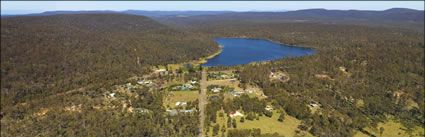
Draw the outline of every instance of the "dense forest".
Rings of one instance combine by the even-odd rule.
[[[1,98],[2,136],[36,135],[49,136],[67,135],[74,136],[126,136],[143,135],[156,136],[160,133],[165,135],[165,131],[158,131],[158,127],[163,127],[164,116],[155,114],[142,116],[117,113],[121,111],[101,110],[94,110],[92,105],[99,105],[102,101],[98,97],[113,85],[118,84],[135,75],[142,75],[150,72],[150,66],[162,65],[186,62],[204,57],[215,52],[220,48],[211,39],[202,34],[176,30],[160,24],[146,17],[133,15],[119,14],[74,14],[71,15],[37,16],[31,17],[7,17],[1,19]],[[46,117],[36,119],[33,114],[43,110],[43,108],[62,109],[70,105],[79,105],[83,105],[80,113],[76,116],[73,112],[50,111]],[[182,116],[180,123],[188,121],[184,117],[196,119],[191,122],[197,124],[198,117]],[[140,128],[140,124],[147,126],[143,133],[133,131],[135,127]],[[127,124],[133,125],[127,129],[129,134],[116,132],[124,130]],[[156,97],[153,102],[159,102],[158,106],[162,105],[162,97]],[[111,129],[104,132],[94,128]],[[161,114],[165,111],[160,108],[156,111]],[[86,130],[76,130],[84,126]],[[184,130],[191,130],[188,128],[180,127]],[[76,93],[72,91],[85,91]],[[48,128],[52,131],[44,131]],[[169,131],[173,135],[175,131]],[[109,123],[98,123],[104,121]]]
[[[219,67],[209,68],[209,70],[241,70],[239,74],[242,85],[257,85],[264,89],[264,94],[269,97],[267,101],[274,102],[274,106],[284,109],[287,114],[303,120],[303,129],[315,136],[353,136],[356,131],[367,132],[362,129],[368,127],[376,127],[377,123],[392,120],[400,121],[409,131],[415,126],[423,126],[425,122],[424,115],[424,56],[424,33],[401,29],[381,28],[358,26],[303,23],[278,23],[260,24],[247,23],[223,22],[218,27],[216,23],[208,27],[202,27],[197,30],[218,37],[232,37],[261,38],[286,44],[313,48],[319,52],[315,55],[288,59],[283,59],[271,61],[265,64],[259,64],[225,67]],[[292,80],[286,83],[270,81],[268,77],[270,72],[288,72]],[[319,102],[323,107],[324,112],[318,113],[311,113],[307,106],[310,102]],[[317,77],[317,75],[327,76],[323,78]]]
[[[92,84],[100,83],[112,79],[128,78],[133,75],[147,73],[146,66],[163,65],[171,63],[180,63],[206,56],[218,50],[216,44],[204,35],[173,30],[146,17],[140,16],[120,14],[76,14],[72,15],[38,16],[34,17],[16,17],[2,18],[1,29],[1,48],[2,88],[1,97],[3,109],[39,95],[44,96],[55,94]]]
[[[238,97],[231,100],[225,100],[221,97],[206,104],[207,115],[205,121],[206,127],[215,122],[217,117],[216,112],[222,108],[226,114],[238,109],[253,115],[270,115],[264,108],[268,102],[276,109],[283,110],[282,117],[286,114],[303,121],[298,128],[315,136],[326,137],[353,136],[358,131],[370,136],[365,127],[376,128],[378,123],[392,120],[401,122],[407,132],[416,126],[424,127],[425,122],[424,89],[425,64],[424,49],[424,33],[416,30],[424,25],[415,25],[408,27],[393,27],[333,24],[327,24],[312,22],[266,22],[252,17],[248,20],[207,18],[208,16],[178,19],[168,17],[153,19],[142,16],[119,14],[72,14],[68,15],[4,17],[1,21],[1,136],[198,136],[199,113],[180,113],[176,115],[166,115],[163,103],[164,95],[161,90],[131,89],[132,95],[116,95],[129,101],[135,106],[152,110],[147,113],[130,113],[123,110],[127,107],[117,100],[105,99],[104,93],[115,90],[117,85],[136,82],[127,78],[135,76],[142,76],[151,72],[151,67],[155,66],[187,62],[207,56],[220,50],[213,38],[236,37],[264,39],[284,44],[312,48],[318,52],[314,55],[294,58],[280,59],[263,63],[223,67],[209,67],[208,71],[221,70],[235,70],[243,88],[252,84],[263,89],[266,99],[251,98],[247,96]],[[263,134],[257,129],[244,130],[236,129],[230,120],[226,125],[228,131],[226,136],[279,136],[268,134]],[[291,80],[285,82],[269,80],[269,73],[278,71],[288,73]],[[189,73],[183,78],[185,82],[194,79],[200,79],[200,73]],[[307,107],[312,101],[321,105],[321,111],[313,112]],[[160,77],[155,79],[172,79],[182,74]],[[221,127],[212,127],[213,132],[217,134]],[[131,99],[135,97],[144,98],[140,100]],[[241,18],[249,18],[244,14]]]

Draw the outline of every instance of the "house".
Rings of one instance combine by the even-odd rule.
[[[136,108],[131,110],[133,111],[132,112],[146,113],[151,111],[150,110],[142,108]]]
[[[142,80],[144,81],[139,81],[136,83],[143,85],[147,85],[152,83],[152,81],[150,80]]]
[[[239,95],[243,94],[243,92],[239,92],[233,91],[232,94],[234,96],[241,96]]]
[[[184,67],[189,68],[194,66],[191,64],[183,64]]]
[[[341,66],[340,68],[339,66],[339,70],[343,72],[347,72],[347,69],[346,68]]]
[[[128,90],[133,89],[137,88],[135,87],[137,86],[128,86],[127,88]]]
[[[196,84],[198,82],[194,80],[191,81],[192,84]]]
[[[236,111],[235,112],[231,112],[230,117],[233,118],[237,116],[239,116],[243,117],[243,114],[239,113],[241,112]]]
[[[248,93],[250,94],[254,92],[251,90],[247,90],[247,94]]]
[[[268,111],[275,110],[269,105],[267,105],[265,109]]]
[[[180,106],[181,105],[187,105],[187,102],[181,102]]]
[[[154,71],[157,73],[162,73],[166,72],[166,69],[159,69]]]
[[[214,88],[212,91],[215,93],[219,92],[223,89],[221,88]]]
[[[108,95],[112,98],[116,97],[115,96],[115,93],[111,93]]]
[[[194,87],[190,84],[187,84],[186,86],[187,88],[191,88]]]
[[[175,106],[179,106],[181,103],[182,102],[176,102]]]
[[[309,105],[314,108],[314,107],[318,107],[318,104],[313,103]]]
[[[400,95],[405,95],[405,92],[398,90],[399,91],[394,91],[393,96],[398,97],[402,96]]]
[[[210,99],[215,99],[219,98],[219,96],[210,96]]]
[[[165,111],[169,113],[167,114],[173,115],[179,113],[190,113],[194,111],[192,110],[178,110],[180,111],[174,110],[167,110]]]

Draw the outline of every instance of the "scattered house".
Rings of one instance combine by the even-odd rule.
[[[176,86],[171,89],[173,90],[177,90],[182,88],[182,86]]]
[[[343,72],[347,72],[347,69],[346,68],[341,66],[341,67],[338,68]]]
[[[393,96],[397,97],[401,97],[400,96],[405,94],[405,92],[398,90],[399,91],[394,91]]]
[[[243,94],[243,92],[239,92],[233,91],[232,94],[234,96],[241,96],[239,95]]]
[[[183,89],[181,90],[188,91],[192,88],[194,87],[190,84],[185,84],[187,85],[182,84],[182,86],[176,86]]]
[[[137,86],[127,86],[127,88],[128,90],[133,89],[137,88],[135,87]]]
[[[186,86],[187,88],[191,88],[194,87],[190,84],[187,84]]]
[[[166,72],[166,69],[159,69],[154,71],[157,73]]]
[[[268,111],[270,111],[275,110],[269,105],[267,105],[265,109]]]
[[[233,83],[237,80],[231,80],[232,84]]]
[[[239,116],[243,117],[244,115],[237,111],[235,112],[231,112],[230,117],[233,118],[237,116]]]
[[[174,110],[166,110],[167,113],[171,115],[173,115],[179,113],[190,113],[194,111],[192,110],[178,110],[180,111]]]
[[[135,112],[144,113],[150,112],[150,110],[142,108],[135,108],[134,110],[133,108],[131,112]]]
[[[223,89],[221,88],[215,88],[217,87],[213,88],[212,92],[213,91],[215,93],[219,92]]]
[[[315,77],[325,79],[327,79],[334,80],[328,76],[330,75],[322,74],[315,74]]]
[[[154,73],[161,75],[167,75],[168,73],[169,72],[165,69],[157,69],[159,70],[154,70]]]
[[[250,94],[254,92],[253,91],[249,89],[250,90],[246,90],[246,92]]]
[[[184,67],[189,68],[194,66],[191,64],[183,64]]]
[[[278,80],[285,82],[289,81],[289,76],[288,78],[287,74],[285,74],[282,72],[275,72],[277,73],[271,72],[269,78],[273,80],[273,79]]]
[[[210,99],[215,99],[219,98],[219,96],[210,96]]]
[[[115,96],[115,93],[111,93],[108,95],[112,98],[116,97]]]
[[[178,106],[187,105],[187,102],[176,102],[176,104],[174,105]]]
[[[279,75],[279,78],[278,79],[282,80],[286,79],[286,75],[281,75],[283,74]]]
[[[144,81],[139,81],[136,83],[143,85],[147,85],[152,83],[152,81],[150,80],[142,80]]]
[[[315,103],[311,103],[310,106],[314,108],[319,106],[319,105]]]
[[[192,84],[196,84],[198,82],[194,80],[191,81]]]

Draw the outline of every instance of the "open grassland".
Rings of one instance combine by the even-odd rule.
[[[168,71],[173,71],[174,72],[183,66],[183,64],[168,64],[167,67],[168,67]]]
[[[383,131],[382,137],[412,137],[410,136],[417,137],[423,137],[424,135],[424,128],[419,127],[415,127],[411,133],[412,134],[409,134],[405,132],[405,128],[399,123],[391,120],[385,123],[379,123],[376,129],[369,128],[365,128],[365,130],[374,135],[378,137],[380,136],[380,132],[379,130],[382,126],[384,129],[384,133]],[[369,136],[365,134],[360,132],[357,132],[355,136],[356,137],[367,137]]]
[[[207,86],[209,85],[213,85],[226,86],[230,88],[234,88],[234,91],[241,92],[245,92],[245,90],[238,86],[240,82],[240,81],[236,79],[226,79],[224,80],[216,80],[206,81]],[[248,89],[252,90],[253,92],[249,94],[247,93],[248,96],[252,98],[253,97],[265,98],[262,96],[263,92],[260,88],[253,86],[248,86],[247,90]],[[233,98],[233,96],[231,92],[228,92],[224,93],[225,98]],[[231,81],[234,80],[234,82]]]
[[[245,119],[245,122],[243,123],[240,122],[241,117],[237,117],[235,118],[237,123],[237,129],[247,129],[260,128],[261,130],[261,134],[270,133],[270,134],[277,133],[280,135],[283,135],[287,137],[292,137],[296,135],[296,130],[300,130],[296,127],[302,122],[294,117],[285,114],[285,118],[283,122],[279,122],[277,119],[279,118],[280,114],[275,111],[273,111],[273,115],[271,118],[264,116],[260,117],[259,120],[255,120],[255,119],[252,121]],[[226,125],[227,129],[225,135],[227,135],[227,131],[230,129],[235,129],[227,127],[227,116],[221,117],[220,118],[218,114],[224,111],[219,111],[217,115],[217,122],[216,124],[220,124],[220,130],[223,124]],[[302,133],[297,135],[305,134],[306,137],[312,137],[311,133],[305,132],[300,132]],[[212,136],[212,127],[208,135]],[[221,130],[218,134],[221,135]]]
[[[238,87],[238,86],[240,82],[238,80],[234,79],[226,79],[224,80],[218,80],[206,81],[206,84],[209,85],[214,85],[227,86],[231,88],[234,88],[235,91],[241,91],[239,92],[245,91],[242,88]],[[234,82],[231,81],[234,80]]]
[[[181,102],[196,101],[194,100],[199,99],[200,96],[198,91],[172,91],[168,93],[168,95],[164,101],[164,104],[165,106],[169,105],[171,107],[175,107],[175,103],[177,102]]]

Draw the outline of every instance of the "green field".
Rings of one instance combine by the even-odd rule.
[[[393,121],[389,121],[385,123],[379,123],[377,127],[377,129],[365,128],[365,130],[374,135],[378,137],[380,136],[379,130],[382,126],[384,129],[384,133],[383,131],[382,137],[406,137],[410,136],[417,137],[423,137],[424,135],[424,128],[418,127],[414,128],[412,133],[410,135],[403,130],[404,129],[406,129],[400,123]],[[355,136],[356,137],[368,137],[368,136],[360,132],[357,132]]]
[[[276,132],[287,137],[292,137],[296,135],[295,130],[300,130],[297,128],[301,121],[291,116],[287,115],[285,117],[284,121],[280,122],[277,120],[280,115],[280,114],[274,111],[274,115],[270,118],[265,116],[260,117],[259,120],[255,120],[251,121],[245,119],[244,123],[239,122],[241,117],[236,117],[237,125],[237,129],[247,129],[260,128],[261,130],[261,134],[270,133],[272,134]],[[221,117],[217,114],[217,124],[220,124],[220,130],[223,124],[227,125],[227,116]],[[306,137],[312,137],[311,133],[306,132],[302,132],[301,134],[305,134]],[[210,128],[210,131],[208,135],[212,136],[212,128]],[[225,135],[226,134],[227,136],[227,131],[230,129],[235,129],[233,128],[229,128],[227,127]],[[221,135],[221,130],[218,134]],[[219,110],[218,114],[220,112],[224,112]],[[214,125],[216,124],[211,124]]]
[[[164,103],[165,106],[169,105],[171,108],[175,107],[175,103],[177,102],[181,102],[196,101],[194,100],[199,99],[200,96],[198,91],[172,91],[170,92],[169,92],[167,97],[165,98]],[[170,96],[170,94],[174,94],[174,96]]]

